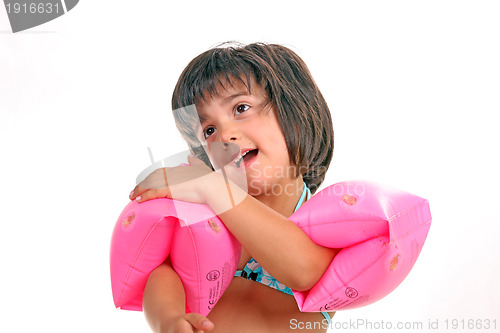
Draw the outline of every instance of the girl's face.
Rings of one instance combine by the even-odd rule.
[[[239,148],[242,158],[234,161],[236,167],[245,167],[249,195],[258,196],[264,194],[272,194],[277,195],[291,189],[290,184],[295,184],[296,180],[290,162],[285,139],[279,124],[276,112],[267,99],[264,89],[253,82],[251,93],[241,82],[234,80],[233,86],[227,84],[225,89],[220,88],[218,96],[209,99],[205,102],[197,104],[197,111],[200,118],[201,128],[199,132],[200,139],[205,140],[209,145],[213,142],[228,142],[236,144]]]

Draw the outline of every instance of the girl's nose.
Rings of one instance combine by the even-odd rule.
[[[220,128],[219,129],[218,133],[219,135],[218,139],[223,142],[227,142],[236,141],[241,139],[241,134],[237,127],[238,126],[236,126],[232,124],[226,124]]]

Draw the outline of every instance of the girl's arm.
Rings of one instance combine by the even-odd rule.
[[[192,333],[195,329],[201,331],[208,331],[212,329],[213,325],[206,317],[195,313],[185,314],[185,296],[184,289],[179,277],[172,267],[168,260],[158,267],[149,275],[144,292],[143,299],[143,309],[147,320],[153,332],[162,333],[172,332],[179,333]]]
[[[277,280],[295,290],[308,290],[319,280],[338,251],[314,244],[303,231],[287,218],[268,207],[251,196],[230,180],[225,180],[222,174],[213,172],[200,160],[193,157],[188,157],[191,166],[181,166],[173,168],[159,169],[146,178],[143,182],[136,187],[130,197],[141,202],[160,197],[167,197],[190,202],[205,203],[209,205],[248,252]]]
[[[312,242],[308,236],[294,223],[248,194],[235,184],[230,182],[231,193],[235,202],[240,203],[229,209],[227,200],[221,200],[221,196],[228,195],[225,182],[221,179],[213,181],[214,185],[207,188],[207,203],[214,211],[219,212],[219,216],[226,226],[252,256],[277,280],[295,290],[309,290],[321,277],[339,250],[322,247]],[[220,178],[219,173],[215,176]]]

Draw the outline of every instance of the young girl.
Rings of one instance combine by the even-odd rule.
[[[140,202],[160,197],[174,197],[180,200],[208,204],[243,246],[237,272],[228,288],[207,318],[195,313],[185,314],[185,296],[181,281],[168,260],[150,274],[144,294],[143,307],[148,321],[154,332],[288,332],[300,327],[314,328],[307,332],[325,332],[332,314],[300,312],[290,290],[308,290],[318,281],[338,251],[316,245],[288,218],[320,185],[331,160],[333,149],[333,131],[330,113],[326,103],[303,61],[291,50],[282,46],[257,43],[239,47],[219,47],[206,51],[191,61],[181,75],[173,93],[172,106],[174,110],[195,104],[199,126],[194,126],[188,114],[175,113],[176,121],[194,156],[189,157],[189,166],[168,168],[169,185],[158,188],[148,183],[148,178],[134,189],[130,197]],[[248,193],[207,166],[209,159],[201,143],[210,144],[216,142],[236,144],[242,157],[236,164],[245,168]],[[228,186],[233,199],[232,204],[227,205]],[[170,179],[192,179],[186,182],[171,182]]]

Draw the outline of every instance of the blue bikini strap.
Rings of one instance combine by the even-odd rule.
[[[307,200],[309,200],[311,196],[311,193],[305,182],[304,181],[304,186],[303,191],[299,200],[294,210],[294,212],[302,205],[307,194]]]

